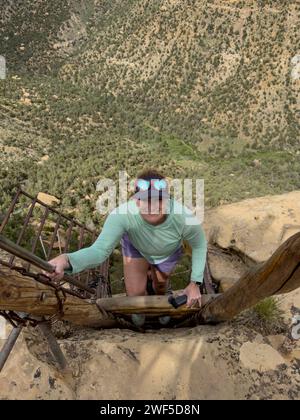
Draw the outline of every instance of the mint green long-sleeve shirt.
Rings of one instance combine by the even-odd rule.
[[[71,270],[66,270],[67,273],[76,274],[86,269],[95,267],[106,260],[120,241],[124,233],[127,233],[130,240],[134,246],[149,263],[156,264],[164,261],[174,253],[181,245],[183,240],[186,240],[190,245],[192,249],[192,267],[191,280],[199,282],[203,282],[203,275],[205,266],[207,249],[207,243],[204,232],[199,222],[189,209],[174,199],[170,199],[168,209],[167,219],[162,224],[154,226],[148,223],[142,218],[135,200],[130,200],[113,210],[106,219],[101,232],[94,244],[88,247],[72,253],[67,254],[71,266]]]

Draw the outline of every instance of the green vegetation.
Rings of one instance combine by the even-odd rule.
[[[245,323],[251,328],[264,335],[278,334],[286,332],[288,328],[284,320],[284,313],[281,309],[277,298],[271,297],[260,302],[255,306],[251,309],[247,311],[242,315],[243,323]]]
[[[102,177],[117,179],[119,170],[126,170],[131,178],[145,166],[156,166],[170,177],[205,178],[205,203],[207,207],[252,197],[286,192],[300,188],[298,82],[291,79],[291,59],[298,51],[300,36],[298,29],[300,7],[297,1],[259,1],[255,2],[237,1],[228,5],[218,0],[202,1],[169,2],[138,0],[88,0],[84,2],[76,0],[19,0],[6,2],[1,11],[0,40],[0,54],[7,58],[8,78],[0,81],[0,219],[19,184],[33,194],[44,191],[61,199],[61,209],[85,222],[94,222],[99,230],[103,220],[95,210],[97,197],[96,184]]]

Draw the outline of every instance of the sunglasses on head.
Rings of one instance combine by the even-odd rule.
[[[148,190],[152,187],[159,191],[162,190],[167,189],[167,181],[163,179],[150,179],[152,180],[137,179],[136,182],[135,188],[139,190],[144,191]]]

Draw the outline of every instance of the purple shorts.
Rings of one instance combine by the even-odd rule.
[[[181,245],[175,252],[164,261],[160,263],[156,264],[150,264],[157,268],[160,272],[167,273],[172,272],[178,261],[183,254],[183,250]],[[134,246],[131,242],[129,238],[127,233],[125,233],[122,238],[121,241],[122,252],[123,256],[134,258],[144,258],[138,250]]]

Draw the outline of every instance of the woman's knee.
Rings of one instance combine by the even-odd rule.
[[[128,296],[141,296],[145,295],[146,291],[147,274],[148,268],[148,264],[146,260],[142,259],[134,259],[126,257],[124,259],[124,275],[126,292]]]

